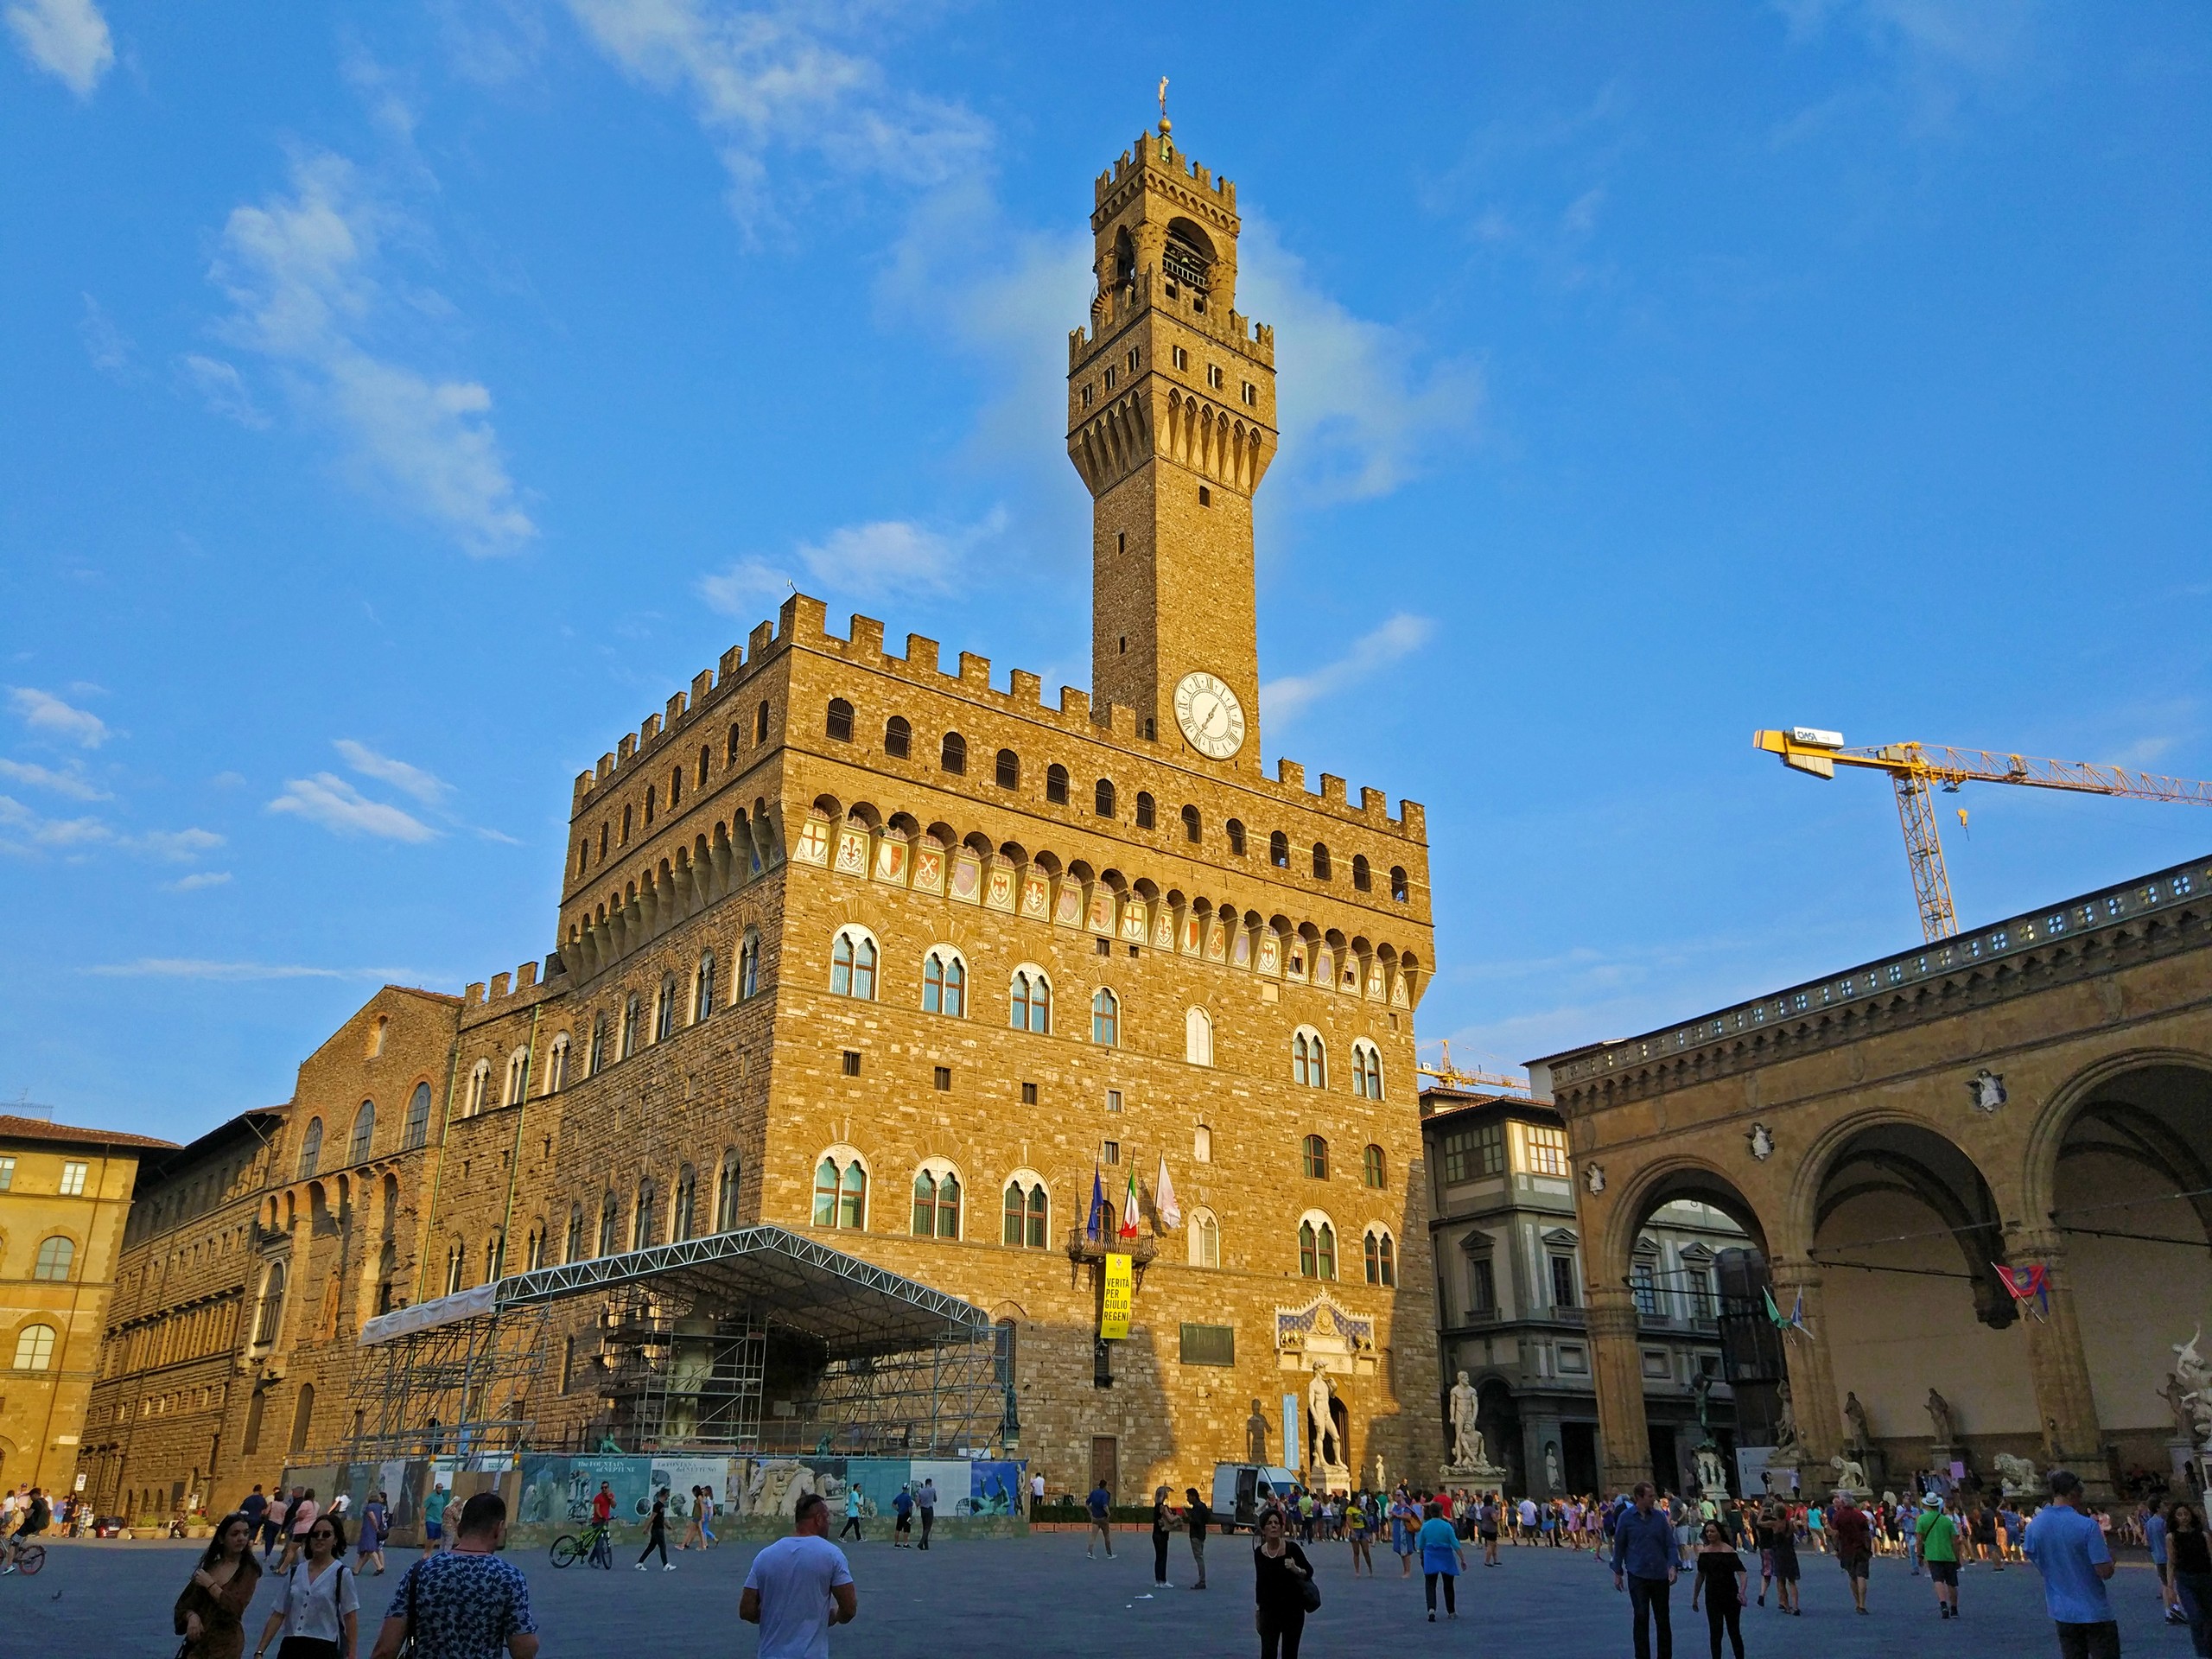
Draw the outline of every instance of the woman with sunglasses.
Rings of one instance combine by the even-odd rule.
[[[263,1659],[281,1626],[284,1633],[277,1659],[350,1659],[357,1651],[359,1598],[353,1575],[341,1561],[346,1542],[341,1518],[325,1512],[315,1517],[305,1537],[305,1553],[286,1576],[283,1598],[268,1618],[255,1652],[255,1659]]]
[[[257,1589],[262,1570],[252,1548],[256,1522],[245,1513],[233,1513],[219,1523],[198,1566],[175,1605],[175,1630],[185,1640],[183,1659],[239,1659],[245,1642],[242,1622]]]

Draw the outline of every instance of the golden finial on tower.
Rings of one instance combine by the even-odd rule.
[[[1169,80],[1164,74],[1159,83],[1157,96],[1160,110],[1160,131],[1164,135],[1172,130],[1166,111],[1166,95]]]

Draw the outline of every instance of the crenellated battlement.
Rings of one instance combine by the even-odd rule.
[[[1161,276],[1154,268],[1147,265],[1128,283],[1100,293],[1092,302],[1090,324],[1069,332],[1069,370],[1074,374],[1126,327],[1149,310],[1172,315],[1183,324],[1247,355],[1270,369],[1274,367],[1274,343],[1272,325],[1254,323],[1249,317],[1228,307],[1209,304],[1206,294]]]
[[[1148,171],[1156,175],[1164,173],[1199,194],[1211,199],[1211,204],[1233,219],[1236,212],[1236,186],[1227,178],[1216,181],[1210,170],[1176,148],[1169,131],[1142,133],[1129,151],[1122,152],[1109,168],[1098,175],[1094,182],[1095,210],[1103,213]]]

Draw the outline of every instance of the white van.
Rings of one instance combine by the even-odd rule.
[[[1296,1476],[1284,1468],[1242,1463],[1217,1463],[1210,1502],[1216,1527],[1224,1533],[1237,1529],[1255,1530],[1261,1510],[1274,1498],[1288,1499],[1297,1487]]]

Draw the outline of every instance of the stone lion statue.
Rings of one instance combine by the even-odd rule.
[[[1999,1452],[1993,1459],[2003,1494],[2009,1497],[2031,1494],[2038,1488],[2040,1477],[2035,1465],[2030,1459],[2008,1453]]]

